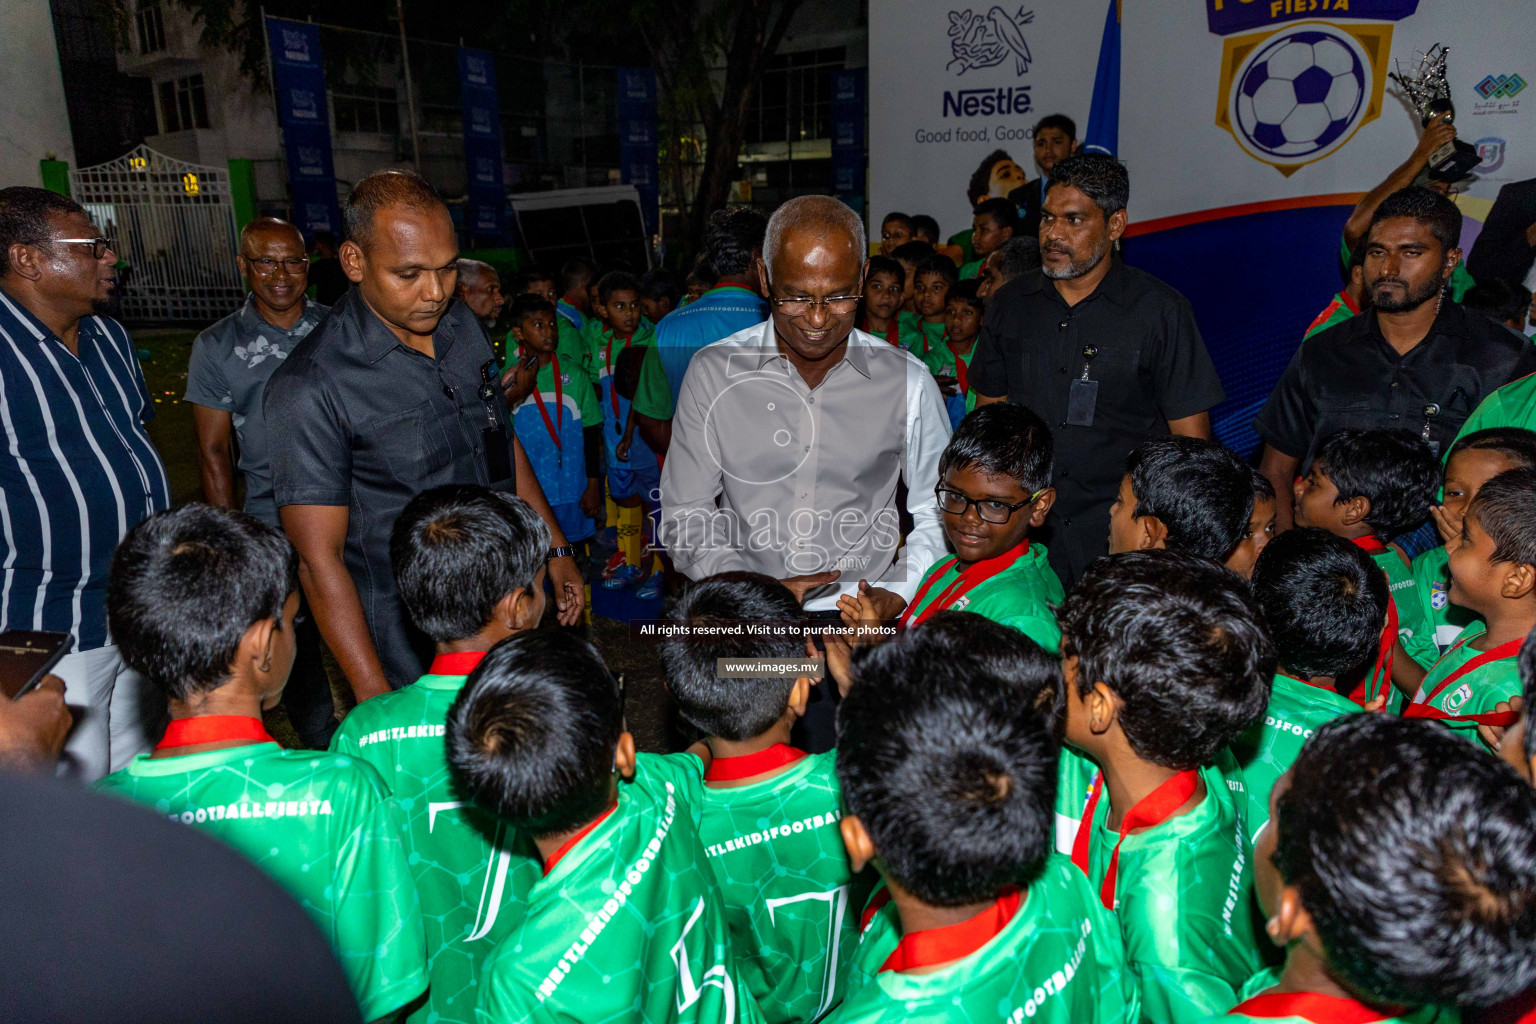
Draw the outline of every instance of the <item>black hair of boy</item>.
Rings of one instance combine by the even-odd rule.
[[[985,304],[979,295],[980,280],[973,278],[957,282],[949,289],[946,296],[946,304],[958,301],[970,305],[979,313],[985,313]]]
[[[899,246],[889,254],[892,258],[919,266],[925,261],[935,256],[934,247],[929,243],[921,241],[909,241]],[[954,265],[950,260],[950,266],[953,271]],[[941,257],[947,260],[949,257]]]
[[[1265,712],[1276,663],[1275,650],[1247,582],[1217,563],[1178,550],[1134,551],[1101,558],[1092,563],[1057,611],[1063,634],[1063,654],[1080,658],[1076,681],[1079,696],[1086,697],[1100,680],[1120,696],[1119,724],[1131,749],[1142,760],[1180,771],[1205,765]]]
[[[1146,440],[1133,449],[1125,463],[1136,502],[1133,517],[1155,516],[1167,529],[1166,546],[1221,562],[1246,535],[1254,504],[1252,470],[1234,452],[1217,442],[1180,435],[1167,435]]]
[[[537,838],[558,834],[587,823],[603,811],[609,798],[616,746],[624,728],[624,711],[618,686],[593,646],[562,631],[534,630],[520,633],[497,645],[471,673],[448,714],[445,740],[449,762],[458,781],[477,802]]]
[[[676,276],[670,271],[660,268],[653,268],[639,278],[639,298],[651,301],[669,301],[675,305],[680,296],[681,292]]]
[[[1047,424],[1028,407],[1011,403],[994,403],[974,409],[957,426],[939,460],[938,475],[941,481],[949,470],[976,469],[988,475],[1014,478],[1026,493],[1033,494],[1051,485],[1054,453],[1053,437]]]
[[[701,252],[695,259],[693,266],[686,277],[684,282],[692,284],[696,283],[703,286],[706,290],[714,287],[718,282],[720,274],[708,257],[708,252]]]
[[[1008,228],[1017,231],[1019,227],[1017,209],[1014,203],[1007,199],[1001,198],[989,198],[974,206],[973,216],[986,216],[991,218],[999,229]]]
[[[1536,566],[1536,469],[1521,467],[1507,470],[1489,479],[1479,490],[1467,507],[1466,516],[1475,519],[1494,544],[1493,562]]]
[[[390,542],[391,563],[401,599],[415,626],[439,644],[473,637],[490,621],[497,603],[516,590],[531,588],[548,556],[550,536],[547,526],[526,502],[510,494],[495,492],[479,485],[445,485],[424,491],[407,504],[393,526]]]
[[[507,321],[509,328],[521,326],[525,321],[541,313],[551,316],[555,315],[556,307],[552,302],[535,292],[524,292],[514,297],[508,308]]]
[[[911,231],[915,235],[922,234],[936,243],[941,241],[939,226],[936,218],[925,214],[911,215],[910,222]]]
[[[716,658],[749,660],[790,659],[804,657],[804,639],[792,633],[784,635],[732,635],[706,639],[685,635],[664,638],[657,648],[669,689],[677,700],[681,716],[705,734],[731,741],[749,740],[764,733],[780,719],[797,678],[790,675],[747,678],[718,678]],[[778,580],[760,573],[733,571],[710,576],[689,585],[665,612],[664,621],[690,626],[690,632],[701,626],[755,624],[787,625],[800,621],[804,614],[791,592]]]
[[[1303,748],[1291,772],[1291,786],[1277,801],[1278,834],[1274,862],[1285,884],[1296,888],[1320,938],[1331,969],[1369,999],[1391,1003],[1488,1005],[1523,992],[1536,981],[1536,893],[1530,882],[1536,875],[1536,791],[1509,769],[1433,723],[1374,714],[1343,715],[1321,726]]]
[[[1409,430],[1364,430],[1352,428],[1335,432],[1321,442],[1314,460],[1337,488],[1339,504],[1360,496],[1370,500],[1371,510],[1365,521],[1380,538],[1389,539],[1418,526],[1428,515],[1442,482],[1442,467],[1428,441]]]
[[[895,279],[898,286],[904,289],[907,275],[905,269],[899,261],[893,257],[882,255],[876,255],[869,258],[865,275],[866,280],[873,278],[876,274],[885,273],[892,275]]]
[[[1096,153],[1076,153],[1057,162],[1052,168],[1047,186],[1047,193],[1058,186],[1076,188],[1089,198],[1101,211],[1106,219],[1127,207],[1129,196],[1129,178],[1125,165],[1112,156]]]
[[[1006,283],[1024,274],[1038,271],[1042,265],[1039,244],[1037,238],[1026,236],[1011,238],[995,251],[992,256],[993,264],[1002,280]]]
[[[110,563],[106,602],[109,628],[126,662],[175,699],[186,702],[199,692],[226,684],[243,636],[254,623],[273,619],[281,629],[284,603],[298,588],[298,554],[280,530],[242,512],[198,503],[154,514],[131,529],[119,544]]]
[[[640,281],[635,275],[627,271],[615,270],[604,274],[598,281],[597,286],[598,301],[604,305],[607,304],[612,294],[619,291],[631,291],[635,293],[638,299],[640,288]]]
[[[855,684],[838,709],[836,769],[847,810],[861,820],[891,878],[923,903],[935,906],[961,906],[995,898],[1007,884],[1027,884],[1038,872],[1053,847],[1054,805],[1059,747],[1056,727],[1034,707],[1047,688],[1060,692],[1060,669],[1054,658],[1022,634],[968,613],[943,613],[963,617],[936,629],[925,623],[898,641],[864,648],[855,656]]]
[[[1260,501],[1275,501],[1276,493],[1273,485],[1269,479],[1256,468],[1250,467],[1251,473],[1251,485],[1253,492],[1255,505]]]
[[[1522,286],[1496,278],[1475,285],[1462,296],[1461,304],[1468,309],[1476,311],[1502,325],[1513,323],[1524,325],[1531,305],[1532,293]]]
[[[1463,216],[1457,206],[1446,196],[1424,186],[1408,186],[1390,194],[1379,204],[1371,219],[1366,235],[1369,240],[1371,229],[1384,220],[1399,218],[1412,218],[1426,227],[1446,252],[1459,247]]]
[[[519,272],[513,279],[514,291],[517,295],[528,292],[534,284],[549,282],[552,286],[557,282],[553,274],[539,267],[534,267]]]
[[[904,212],[897,211],[893,211],[885,215],[881,222],[882,230],[885,225],[893,223],[905,224],[908,227],[909,233],[912,226],[912,217]]]
[[[583,257],[576,257],[567,261],[561,268],[559,282],[562,296],[571,295],[580,289],[585,288],[597,274],[597,269],[591,261]]]
[[[1536,467],[1536,432],[1516,427],[1495,427],[1472,432],[1461,437],[1454,442],[1447,455],[1447,461],[1462,452],[1470,450],[1495,452],[1517,466]]]
[[[738,276],[747,273],[760,253],[763,245],[767,226],[767,218],[759,211],[750,207],[737,206],[723,208],[712,213],[706,221],[704,236],[704,253],[714,274],[714,281],[723,276]]]
[[[1037,134],[1043,130],[1054,128],[1063,132],[1069,140],[1076,141],[1077,137],[1075,121],[1066,115],[1060,114],[1051,114],[1041,118],[1034,128],[1033,134]]]
[[[1303,679],[1342,676],[1377,656],[1389,598],[1386,578],[1369,554],[1351,541],[1317,528],[1295,528],[1277,536],[1267,544],[1256,561],[1251,582],[1254,595],[1276,647],[1280,667]]]
[[[947,256],[932,252],[931,247],[924,258],[916,264],[914,275],[914,281],[924,275],[933,274],[941,276],[952,289],[958,282],[958,271],[952,260]]]
[[[1527,762],[1536,761],[1536,730],[1531,721],[1531,709],[1536,709],[1536,677],[1536,628],[1527,637],[1518,655],[1517,666],[1522,685],[1522,696],[1527,713],[1525,728],[1523,734],[1523,747]]]

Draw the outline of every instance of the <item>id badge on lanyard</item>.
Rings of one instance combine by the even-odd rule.
[[[1090,378],[1091,363],[1098,353],[1097,347],[1090,344],[1081,349],[1084,362],[1080,375],[1070,383],[1065,423],[1072,426],[1091,427],[1093,423],[1099,382]]]

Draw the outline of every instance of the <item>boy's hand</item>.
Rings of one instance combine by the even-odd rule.
[[[905,601],[898,595],[883,588],[871,588],[867,581],[860,579],[858,595],[843,594],[838,601],[842,622],[852,629],[880,624],[898,616],[905,609]],[[854,648],[878,641],[882,638],[876,634],[855,634],[847,642]]]
[[[1454,538],[1459,538],[1462,531],[1462,517],[1454,514],[1443,505],[1436,505],[1431,507],[1431,514],[1437,531],[1443,543],[1448,546]]]
[[[859,585],[860,598],[867,601],[875,613],[875,617],[881,621],[886,621],[898,617],[905,610],[907,603],[900,595],[885,588],[871,587],[866,580],[861,579]]]
[[[1508,727],[1478,724],[1478,735],[1488,747],[1496,754],[1498,753],[1504,736]],[[1516,694],[1507,701],[1501,701],[1496,704],[1494,711],[1500,713],[1511,712],[1520,713],[1524,706],[1523,698]]]
[[[626,462],[629,460],[629,454],[632,443],[632,435],[626,432],[617,445],[615,452],[616,456],[619,461]]]
[[[582,514],[590,518],[596,518],[603,504],[601,483],[599,479],[589,477],[587,485],[577,504]]]
[[[840,697],[846,697],[852,685],[851,662],[851,649],[844,638],[830,634],[823,634],[825,677],[830,677],[838,689]],[[808,636],[806,651],[808,659],[819,656],[814,643]]]
[[[935,380],[940,389],[942,394],[947,397],[955,395],[958,389],[958,378],[948,375],[934,375]]]
[[[1389,693],[1385,691],[1375,698],[1368,701],[1363,705],[1363,711],[1371,713],[1385,713],[1389,697]]]
[[[502,374],[501,383],[507,403],[511,406],[519,403],[532,393],[537,377],[537,364],[530,366],[521,360]]]

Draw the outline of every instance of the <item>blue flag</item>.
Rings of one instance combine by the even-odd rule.
[[[1121,66],[1121,30],[1119,12],[1119,0],[1109,0],[1108,9],[1099,52],[1091,105],[1082,147],[1084,152],[1096,152],[1114,155],[1118,149]]]

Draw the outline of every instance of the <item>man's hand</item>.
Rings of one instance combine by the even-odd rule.
[[[49,673],[34,690],[14,701],[0,700],[0,765],[22,768],[44,768],[56,761],[73,723],[72,715],[64,703],[64,682],[58,677]]]
[[[599,478],[589,478],[586,488],[578,501],[578,505],[582,513],[589,518],[595,518],[602,507],[603,501],[601,482]]]
[[[1426,127],[1414,151],[1414,159],[1421,164],[1426,163],[1434,152],[1456,137],[1456,129],[1451,120],[1452,115],[1448,113],[1438,118]]]
[[[537,376],[537,365],[530,366],[519,360],[513,367],[502,374],[501,383],[508,406],[514,406],[522,401],[533,391]]]
[[[574,558],[567,556],[549,560],[548,576],[554,590],[558,622],[563,626],[573,626],[580,620],[585,604],[585,593],[584,584]]]
[[[822,642],[825,650],[823,655],[825,670],[825,678],[831,678],[838,689],[840,697],[846,697],[853,683],[851,668],[851,649],[845,639],[831,634],[822,634]],[[807,658],[816,658],[819,654],[812,639],[807,636],[806,653]]]
[[[840,576],[840,572],[835,570],[812,574],[799,575],[783,579],[779,581],[788,588],[794,596],[796,601],[803,604],[807,591],[835,582]]]

